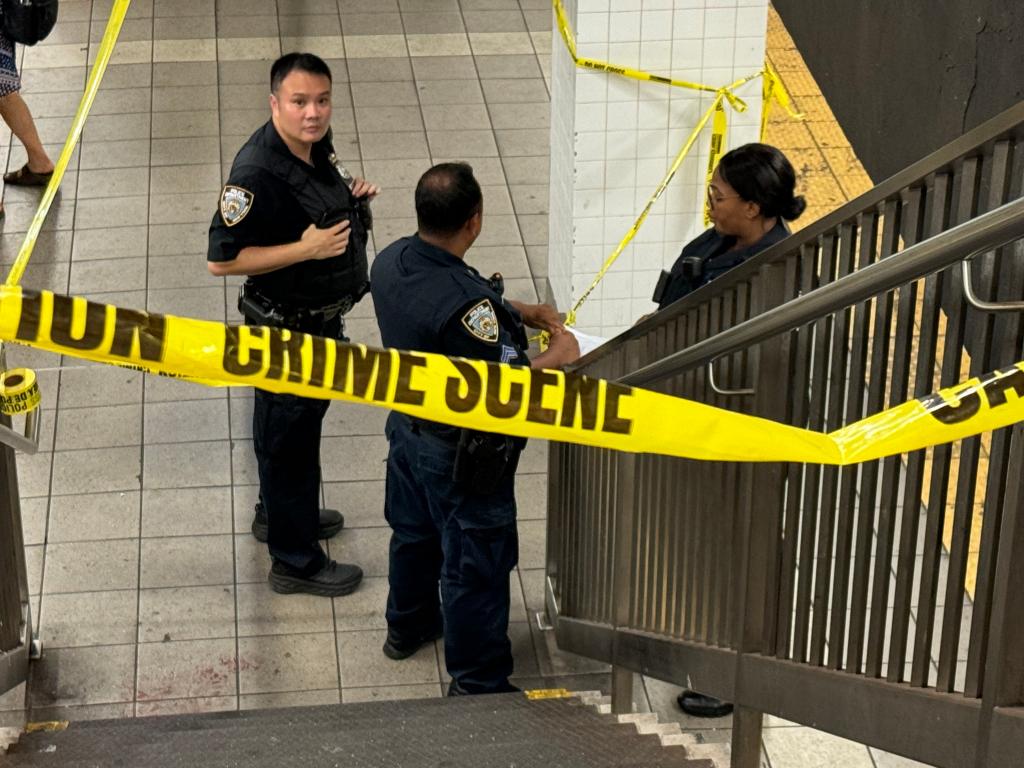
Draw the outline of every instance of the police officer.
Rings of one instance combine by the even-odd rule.
[[[517,691],[508,681],[513,664],[507,629],[509,617],[509,575],[519,556],[513,479],[523,441],[499,435],[462,430],[392,412],[385,429],[390,444],[384,513],[392,529],[389,566],[388,635],[382,651],[391,659],[403,659],[444,633],[446,664],[452,679],[448,695]],[[552,332],[550,348],[532,361],[534,367],[559,367],[580,355],[575,337],[566,331],[553,307],[527,304],[503,299],[499,275],[488,281],[464,261],[466,252],[481,231],[483,195],[469,165],[445,162],[425,172],[414,191],[419,233],[390,244],[374,260],[371,283],[376,314],[384,346],[530,366],[523,323]]]
[[[344,340],[344,315],[368,290],[367,256],[368,201],[379,192],[376,186],[350,176],[338,165],[329,139],[332,79],[327,63],[310,53],[290,53],[275,61],[271,69],[270,120],[252,135],[236,156],[209,233],[208,266],[212,275],[247,275],[238,304],[248,324],[275,326]],[[253,433],[261,487],[252,528],[257,539],[268,542],[273,563],[268,579],[275,592],[336,596],[351,593],[363,579],[360,567],[330,560],[317,540],[337,534],[345,522],[338,511],[320,509],[320,434],[329,401],[255,390]]]

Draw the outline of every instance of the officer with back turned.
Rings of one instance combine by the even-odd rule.
[[[354,179],[338,164],[330,140],[332,77],[326,62],[309,53],[290,53],[275,61],[271,69],[270,120],[251,136],[236,157],[209,232],[208,268],[215,275],[246,275],[238,303],[247,324],[280,327],[335,339],[345,339],[343,315],[368,291],[366,244],[370,222],[368,202],[379,190],[361,179]],[[345,524],[340,512],[319,508],[321,474],[319,461],[321,426],[329,401],[255,390],[253,434],[261,487],[252,528],[255,538],[268,543],[272,561],[269,583],[276,592],[337,596],[353,592],[362,580],[361,568],[329,559],[317,540],[335,535]]]
[[[508,681],[513,665],[509,637],[509,575],[518,558],[514,476],[523,442],[517,438],[458,429],[392,412],[385,429],[390,444],[387,466],[385,514],[392,531],[389,565],[388,632],[383,651],[390,659],[404,659],[443,633],[447,667],[452,679],[448,695],[517,691]],[[500,275],[486,280],[463,259],[482,228],[482,193],[470,167],[463,163],[442,163],[425,172],[415,191],[418,233],[389,245],[374,260],[371,291],[384,346],[530,366],[523,323],[552,332],[550,348],[532,361],[533,367],[559,367],[579,357],[579,347],[551,306],[523,304],[503,298]]]

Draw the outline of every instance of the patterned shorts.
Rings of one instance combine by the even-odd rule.
[[[14,43],[5,36],[0,33],[0,98],[21,90],[21,81],[16,64]]]

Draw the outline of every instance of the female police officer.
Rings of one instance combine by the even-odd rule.
[[[769,145],[753,143],[741,146],[725,154],[719,162],[707,191],[712,227],[685,246],[670,272],[663,272],[653,298],[662,309],[725,272],[786,237],[790,233],[784,222],[798,218],[807,206],[803,196],[794,196],[795,174],[791,164],[782,152]]]
[[[368,289],[366,246],[367,239],[366,202],[379,191],[361,179],[346,183],[335,160],[329,137],[332,75],[325,62],[310,53],[290,53],[271,65],[271,120],[255,132],[237,154],[209,232],[208,269],[215,275],[247,275],[238,304],[248,324],[276,326],[327,337],[343,338],[343,317]],[[253,433],[260,480],[260,497],[252,529],[257,538],[268,542],[273,563],[268,579],[274,591],[336,596],[351,593],[363,579],[360,567],[330,561],[317,541],[340,531],[344,520],[337,511],[319,509],[320,479],[319,451],[322,421],[330,401],[255,390]]]
[[[386,430],[389,441],[385,513],[392,530],[389,567],[388,632],[384,654],[402,660],[444,632],[446,664],[452,679],[448,695],[516,691],[508,682],[513,662],[507,631],[509,616],[509,573],[518,560],[514,475],[522,442],[505,436],[469,432],[392,412]],[[556,312],[548,305],[527,305],[503,299],[499,280],[484,280],[463,258],[482,229],[482,194],[469,166],[463,163],[443,163],[425,172],[414,192],[419,233],[391,244],[374,259],[371,291],[383,342],[386,346],[529,366],[524,323],[553,332],[548,350],[533,360],[533,367],[558,367],[579,357],[576,339],[564,329]]]
[[[795,174],[791,164],[782,152],[769,145],[754,143],[741,146],[725,154],[719,162],[707,191],[712,227],[685,246],[670,272],[663,272],[653,298],[662,309],[789,235],[785,221],[800,217],[806,206],[803,196],[795,196]],[[678,695],[678,704],[688,714],[701,717],[721,717],[733,711],[730,703],[687,689]]]

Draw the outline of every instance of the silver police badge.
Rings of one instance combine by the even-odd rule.
[[[464,326],[474,337],[489,343],[497,343],[499,336],[499,327],[495,311],[492,304],[487,298],[474,305],[460,320]]]
[[[243,188],[232,185],[226,185],[223,190],[220,202],[220,213],[225,224],[229,227],[233,226],[242,221],[251,209],[254,198],[253,193]]]

